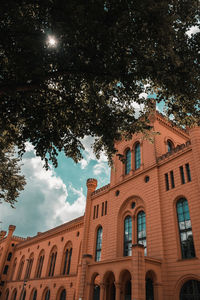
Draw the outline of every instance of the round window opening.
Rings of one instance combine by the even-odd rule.
[[[149,176],[145,176],[145,183],[149,182],[150,178]]]

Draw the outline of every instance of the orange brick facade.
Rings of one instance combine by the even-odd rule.
[[[10,225],[8,233],[1,231],[0,236],[0,299],[7,300],[143,300],[200,300],[200,294],[200,195],[200,127],[191,128],[186,132],[175,127],[157,112],[152,119],[154,131],[161,133],[152,136],[153,143],[143,138],[141,134],[135,134],[131,140],[117,142],[116,147],[126,160],[125,165],[115,155],[111,175],[110,184],[97,190],[97,180],[88,178],[87,185],[87,198],[84,216],[43,233],[39,233],[33,237],[24,239],[13,235],[16,226]]]

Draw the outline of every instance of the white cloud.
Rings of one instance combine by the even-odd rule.
[[[85,136],[81,141],[85,149],[84,154],[83,152],[83,156],[84,158],[78,163],[80,163],[81,169],[85,169],[87,167],[91,160],[98,162],[96,163],[107,162],[107,158],[105,154],[105,153],[102,152],[100,156],[100,158],[98,161],[97,159],[92,148],[93,143],[94,145],[95,139],[95,138],[91,136]]]
[[[199,32],[200,32],[200,30],[199,26],[193,26],[185,33],[190,37],[195,34]]]
[[[59,219],[63,222],[66,222],[66,218],[67,216],[67,220],[71,220],[75,218],[84,214],[86,197],[85,196],[83,193],[83,189],[82,188],[79,190],[75,189],[71,184],[68,191],[71,192],[77,196],[77,197],[76,201],[71,204],[69,202],[65,202],[63,206],[62,204],[63,204],[61,200],[61,205],[58,205],[56,210],[55,213],[55,217]]]
[[[131,104],[133,108],[134,106],[135,114],[135,118],[139,118],[141,112],[143,112],[144,106],[143,104],[138,104],[137,102],[133,101]],[[147,94],[146,93],[141,93],[140,96],[140,98],[144,97],[145,99]]]
[[[22,170],[27,180],[27,184],[16,205],[16,209],[12,209],[9,204],[5,203],[1,204],[0,219],[3,223],[1,227],[6,229],[11,224],[17,225],[16,234],[25,236],[30,235],[34,235],[39,231],[44,231],[80,216],[83,215],[85,206],[85,197],[82,188],[79,190],[74,188],[71,183],[68,189],[61,178],[57,175],[53,169],[46,171],[43,167],[43,163],[40,158],[36,157],[31,146],[27,145],[27,151],[28,151],[23,160],[23,165]],[[71,204],[68,200],[68,193],[74,193],[76,200]]]
[[[93,171],[94,175],[101,175],[99,174],[104,173],[108,175],[109,175],[109,169],[107,165],[107,164],[104,163],[104,162],[100,162],[98,163],[94,166]]]

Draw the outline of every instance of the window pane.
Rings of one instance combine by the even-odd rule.
[[[179,226],[180,240],[181,244],[182,258],[188,258],[195,257],[195,253],[193,240],[191,223],[189,211],[188,203],[186,199],[185,198],[181,198],[177,203],[177,213]]]
[[[100,261],[101,257],[102,241],[102,227],[99,227],[97,231],[97,235],[96,248],[96,259],[94,260],[99,261]]]
[[[138,244],[139,244],[143,245],[146,249],[146,222],[145,213],[144,211],[140,211],[138,214],[137,219],[137,240]],[[145,254],[146,256],[147,252],[145,249]]]
[[[129,174],[129,173],[131,169],[131,153],[130,148],[128,151],[127,149],[126,156],[125,170],[125,174]]]
[[[131,216],[127,216],[124,221],[124,256],[131,256],[132,254],[132,221]]]
[[[140,145],[138,142],[135,147],[135,169],[139,169],[141,164],[141,156],[140,149]]]

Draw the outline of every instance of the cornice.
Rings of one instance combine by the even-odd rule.
[[[156,115],[156,120],[158,120],[161,124],[166,126],[167,127],[171,129],[169,130],[171,130],[188,139],[189,139],[189,136],[186,131],[182,129],[177,127],[173,122],[168,119],[162,114],[160,112],[156,111],[155,117]]]
[[[62,233],[71,231],[75,229],[77,229],[83,226],[84,219],[84,215],[80,217],[75,219],[69,222],[63,224],[59,226],[49,230],[43,233],[39,233],[39,234],[33,237],[29,238],[17,245],[16,244],[16,249],[20,249],[28,246],[29,245],[37,243],[47,239],[49,239],[59,234],[63,234]]]

